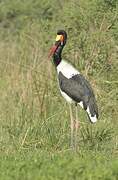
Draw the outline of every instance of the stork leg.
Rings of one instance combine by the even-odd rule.
[[[75,105],[76,114],[75,125],[75,150],[77,150],[77,140],[78,138],[77,137],[79,125],[78,117],[78,113],[77,102]]]
[[[74,121],[73,117],[72,108],[71,104],[69,104],[70,115],[71,125],[71,148],[74,149],[74,138],[73,140],[74,136]]]

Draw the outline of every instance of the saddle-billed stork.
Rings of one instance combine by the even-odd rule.
[[[63,30],[58,30],[56,38],[56,40],[55,44],[51,49],[48,57],[53,56],[53,61],[57,71],[60,90],[60,91],[62,95],[69,103],[70,110],[71,128],[71,147],[76,147],[77,143],[77,133],[79,125],[78,116],[77,107],[78,103],[87,113],[90,120],[90,122],[94,123],[97,121],[98,117],[98,109],[93,91],[89,83],[79,71],[75,69],[72,65],[67,62],[63,60],[61,56],[64,45],[65,46],[67,39],[67,33]],[[71,103],[75,103],[76,111],[76,117],[74,122],[72,111]],[[75,139],[74,138],[75,135]]]

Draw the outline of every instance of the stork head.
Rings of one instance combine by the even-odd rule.
[[[63,30],[58,30],[57,33],[56,40],[55,38],[55,43],[52,47],[49,54],[49,57],[53,55],[59,46],[65,47],[64,46],[66,43],[67,37],[67,33]]]
[[[67,33],[63,30],[58,30],[57,33],[55,45],[57,42],[60,42],[63,47],[66,43],[67,37]]]

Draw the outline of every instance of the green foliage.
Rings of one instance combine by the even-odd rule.
[[[118,4],[117,0],[63,0],[63,2],[59,0],[27,0],[1,0],[0,3],[0,98],[0,162],[0,175],[1,179],[79,179],[87,179],[116,180],[118,176],[117,170],[118,166],[117,155],[117,147],[118,143],[117,139],[118,113],[118,94],[117,90],[118,82],[118,63],[117,59],[118,43]],[[79,152],[75,153],[71,151],[69,147],[70,133],[70,121],[67,106],[65,102],[59,93],[55,70],[51,62],[47,58],[50,47],[54,42],[57,29],[65,29],[68,34],[68,40],[62,56],[76,66],[90,81],[94,89],[98,103],[100,116],[99,120],[95,125],[91,125],[86,117],[85,112],[80,109],[79,114],[80,122],[80,130],[78,134],[78,140]]]
[[[98,180],[100,179],[105,180],[107,179],[112,180],[116,180],[118,175],[117,169],[118,167],[118,162],[115,160],[109,160],[103,155],[105,154],[99,154],[97,155],[93,153],[93,154],[89,152],[86,152],[82,154],[76,154],[68,151],[55,154],[46,153],[41,151],[39,156],[39,152],[35,151],[34,152],[22,153],[24,154],[19,153],[14,157],[13,155],[3,156],[0,160],[2,160],[1,167],[1,173],[0,171],[1,178],[6,179],[21,179],[21,176],[23,180],[28,179],[28,180],[35,179],[33,180],[42,179],[57,179],[62,180],[60,179],[68,180],[77,179],[79,178],[83,180],[88,179],[94,179]],[[6,169],[6,171],[3,170]]]

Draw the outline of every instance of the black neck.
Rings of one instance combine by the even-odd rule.
[[[61,55],[64,45],[59,45],[53,56],[53,61],[56,67],[59,65],[62,59]]]

